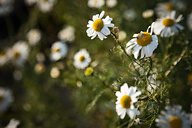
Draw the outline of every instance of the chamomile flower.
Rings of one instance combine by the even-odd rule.
[[[56,2],[56,0],[38,0],[37,3],[38,6],[41,11],[45,13],[48,12],[50,12],[53,8],[53,7]]]
[[[103,18],[105,11],[102,11],[100,15],[98,14],[94,15],[92,19],[93,20],[89,20],[88,23],[87,27],[89,27],[86,31],[88,36],[92,38],[90,39],[94,39],[98,34],[98,36],[102,41],[104,38],[108,38],[105,36],[110,35],[111,32],[110,31],[108,27],[114,27],[114,23],[113,25],[111,22],[113,19],[108,16],[104,18]]]
[[[71,42],[75,40],[75,28],[72,26],[69,25],[67,26],[61,30],[58,34],[58,38],[63,41],[66,41]]]
[[[155,120],[157,124],[156,125],[160,128],[191,128],[192,121],[189,118],[189,114],[186,114],[183,110],[182,112],[182,107],[179,105],[174,105],[173,107],[169,106],[166,106],[165,109],[167,111],[161,111],[161,113],[156,120]]]
[[[13,101],[13,99],[11,91],[8,89],[7,89],[0,87],[0,112],[4,112],[10,105]]]
[[[29,44],[33,46],[34,45],[35,45],[40,41],[41,37],[41,32],[37,29],[31,29],[27,34],[27,38],[29,42]]]
[[[65,57],[67,53],[68,49],[68,48],[65,42],[60,41],[56,41],[52,46],[51,48],[51,52],[50,59],[53,61],[57,61]]]
[[[154,25],[154,32],[156,35],[160,35],[162,37],[169,37],[174,35],[178,33],[180,31],[178,30],[182,30],[185,28],[181,25],[177,23],[179,22],[183,19],[182,15],[179,15],[177,19],[175,17],[176,12],[174,11],[173,10],[170,14],[165,17],[164,17],[157,19],[157,20]]]
[[[148,27],[147,32],[142,32],[142,30],[139,34],[135,34],[132,36],[136,38],[131,39],[126,45],[126,51],[129,55],[132,52],[135,58],[137,59],[139,55],[139,54],[141,50],[141,53],[140,58],[147,57],[151,57],[153,53],[153,51],[157,48],[158,44],[158,39],[156,35],[152,35],[153,26],[153,22],[152,24],[151,31],[149,34],[150,25],[149,28]]]
[[[17,42],[13,45],[11,49],[9,49],[7,53],[10,59],[13,63],[15,65],[19,67],[23,66],[27,59],[28,59],[29,51],[29,47],[25,41],[19,41]]]
[[[88,7],[93,8],[101,8],[104,4],[105,1],[103,0],[89,0],[88,3]]]
[[[74,63],[73,63],[76,68],[83,69],[87,67],[91,61],[90,55],[89,54],[86,49],[81,49],[80,51],[75,54],[74,59]]]
[[[123,86],[122,84],[120,91],[117,91],[116,94],[117,98],[116,107],[116,111],[117,113],[120,117],[122,119],[125,117],[126,113],[128,114],[131,119],[133,119],[135,116],[140,114],[140,112],[135,108],[133,104],[138,101],[136,97],[140,95],[141,93],[140,91],[136,91],[137,88],[135,87],[131,87],[129,88],[126,82]]]
[[[186,7],[184,3],[182,2],[184,1],[178,0],[169,0],[171,1],[160,3],[158,3],[155,9],[156,12],[158,16],[163,17],[161,16],[165,16],[170,13],[174,10],[184,10]]]

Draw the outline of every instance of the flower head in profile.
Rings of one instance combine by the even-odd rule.
[[[183,19],[182,15],[179,15],[177,19],[175,17],[176,12],[174,11],[173,10],[170,14],[165,17],[164,17],[157,19],[157,20],[154,25],[154,32],[156,35],[160,35],[162,37],[169,37],[174,35],[178,33],[180,31],[178,30],[182,30],[185,28],[181,25],[177,23],[179,22]]]
[[[153,53],[153,51],[157,48],[158,44],[158,39],[156,35],[152,35],[153,25],[153,24],[152,22],[151,32],[149,32],[150,26],[149,27],[146,32],[142,32],[142,30],[139,34],[135,34],[132,36],[136,38],[131,39],[126,45],[126,51],[129,55],[132,52],[135,58],[137,59],[139,55],[139,54],[141,50],[141,53],[140,58],[147,57],[151,57]]]
[[[136,97],[140,95],[141,93],[140,91],[136,91],[137,88],[135,87],[131,87],[129,88],[126,82],[123,86],[122,84],[120,91],[117,91],[116,94],[117,98],[116,107],[116,111],[117,113],[120,117],[122,119],[125,117],[126,113],[128,114],[131,119],[133,119],[135,116],[140,114],[140,112],[136,109],[135,108],[133,104],[138,101]]]
[[[10,59],[13,63],[15,65],[19,67],[23,66],[27,59],[28,59],[29,51],[29,47],[25,41],[19,41],[15,43],[12,47],[13,48],[10,48],[7,52],[7,54]]]
[[[156,125],[160,128],[191,128],[192,121],[189,118],[189,114],[186,114],[183,110],[182,112],[182,107],[179,105],[174,105],[173,107],[169,106],[166,106],[165,109],[167,111],[161,111],[161,113],[156,120],[155,120],[157,124]]]
[[[87,24],[88,29],[86,31],[88,36],[92,38],[90,39],[94,39],[98,34],[98,36],[102,41],[104,38],[108,38],[106,36],[110,35],[111,32],[110,31],[108,27],[114,27],[114,23],[113,25],[111,22],[113,19],[108,16],[104,18],[103,17],[105,13],[105,11],[102,11],[100,15],[98,14],[94,15],[91,21],[90,19],[88,22],[88,26]]]
[[[29,44],[33,46],[34,45],[35,45],[40,41],[41,37],[41,32],[37,29],[31,29],[27,34],[27,38],[29,42]]]
[[[53,61],[57,61],[65,57],[67,53],[68,49],[68,48],[66,43],[61,41],[57,41],[52,45],[51,50],[50,59]]]
[[[74,59],[74,63],[73,63],[76,68],[83,69],[87,67],[91,61],[90,55],[89,54],[86,49],[81,49],[80,51],[75,54]]]
[[[11,91],[8,89],[7,89],[0,87],[0,112],[4,112],[10,105],[13,101],[13,99]]]

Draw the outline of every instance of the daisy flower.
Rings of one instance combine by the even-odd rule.
[[[137,59],[139,55],[139,54],[141,50],[141,53],[140,58],[147,57],[151,57],[153,53],[153,51],[157,48],[158,44],[158,39],[156,35],[152,35],[153,25],[155,23],[152,23],[152,25],[148,27],[147,32],[142,32],[142,30],[139,34],[135,34],[132,36],[136,38],[131,39],[126,45],[126,51],[129,55],[132,52],[133,53],[135,58]],[[149,30],[151,26],[151,31],[149,34]]]
[[[66,41],[71,42],[75,40],[75,28],[72,26],[69,25],[67,26],[61,30],[58,34],[58,38],[63,41]]]
[[[158,16],[163,17],[161,16],[165,16],[170,13],[174,10],[184,10],[186,7],[184,3],[182,2],[184,1],[178,0],[169,0],[171,1],[160,3],[158,3],[155,9],[156,12]]]
[[[29,42],[29,44],[33,46],[34,45],[35,45],[40,41],[41,37],[41,32],[37,29],[31,29],[27,34],[27,38]]]
[[[93,16],[92,20],[89,20],[88,23],[87,27],[89,27],[86,32],[87,32],[87,35],[93,39],[98,35],[98,36],[102,41],[104,38],[108,38],[106,36],[110,34],[111,33],[108,27],[114,27],[114,24],[111,23],[112,20],[113,19],[108,16],[105,18],[103,18],[105,11],[102,11],[100,15],[98,14],[97,14]]]
[[[104,0],[89,0],[88,3],[88,7],[93,8],[99,8],[103,6],[104,4]]]
[[[56,2],[56,0],[38,0],[37,3],[38,6],[41,11],[45,13],[48,12],[50,12],[53,8],[53,6]]]
[[[15,119],[11,119],[9,123],[5,128],[17,128],[17,127],[20,123],[20,121]]]
[[[7,89],[0,87],[0,112],[2,112],[6,110],[10,105],[13,101],[13,99],[11,91],[8,89]]]
[[[87,67],[91,61],[90,55],[89,54],[86,49],[81,49],[80,51],[75,54],[74,59],[74,63],[73,63],[76,68],[83,69]]]
[[[161,111],[161,113],[156,120],[155,120],[157,124],[156,125],[160,128],[191,128],[192,121],[189,118],[189,114],[186,114],[183,110],[182,112],[182,107],[179,105],[174,105],[173,107],[169,106],[166,106],[165,109],[167,111]]]
[[[13,45],[11,49],[8,50],[8,53],[7,53],[10,59],[13,63],[14,64],[17,66],[21,67],[25,63],[28,58],[29,52],[29,47],[25,41],[19,41],[17,42]]]
[[[162,37],[169,37],[174,35],[178,33],[180,31],[178,30],[182,30],[185,28],[181,25],[177,23],[179,22],[183,19],[182,15],[179,15],[177,19],[175,17],[176,12],[174,11],[173,10],[170,14],[165,17],[164,17],[157,19],[157,20],[154,25],[154,32],[156,35],[160,35]]]
[[[134,107],[133,103],[137,102],[137,98],[135,98],[141,94],[141,92],[139,91],[136,92],[137,87],[136,89],[136,87],[131,87],[129,88],[127,84],[126,82],[125,84],[121,86],[121,90],[116,92],[117,99],[116,106],[116,111],[117,113],[120,117],[122,120],[125,116],[126,114],[127,113],[131,119],[133,119],[135,116],[140,114],[140,112],[136,109]]]
[[[68,49],[67,44],[64,42],[60,41],[56,41],[52,46],[51,49],[51,53],[50,58],[52,61],[56,61],[61,59],[65,57],[67,53]]]

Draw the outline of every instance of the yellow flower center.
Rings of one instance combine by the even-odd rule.
[[[58,49],[54,49],[51,51],[56,53],[60,51],[59,47]]]
[[[83,62],[85,59],[85,57],[84,56],[80,56],[79,59],[79,61]]]
[[[0,51],[0,56],[5,56],[6,53],[3,51],[1,53]]]
[[[167,10],[173,10],[173,4],[169,2],[168,1],[165,5]]]
[[[173,117],[169,120],[169,124],[171,128],[182,128],[182,121],[179,117],[175,116]]]
[[[20,56],[20,53],[17,51],[14,52],[14,57],[17,58]]]
[[[173,26],[175,23],[173,19],[169,18],[165,18],[162,23],[163,23],[164,26],[169,27]]]
[[[102,29],[104,25],[102,20],[100,19],[98,19],[94,21],[93,25],[93,29],[98,32],[102,30],[100,29]]]
[[[138,34],[137,39],[137,44],[139,44],[141,46],[146,46],[151,43],[152,39],[152,36],[147,32],[140,32],[142,33]]]
[[[125,95],[120,99],[120,103],[123,108],[130,108],[131,104],[131,100],[132,101],[130,97],[131,96]]]
[[[88,76],[92,74],[94,70],[93,69],[92,67],[88,67],[85,71],[85,75]]]

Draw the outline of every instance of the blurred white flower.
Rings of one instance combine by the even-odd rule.
[[[20,121],[15,119],[11,119],[9,123],[5,128],[17,128],[17,127],[20,123]]]
[[[127,36],[126,32],[124,31],[119,31],[118,34],[119,37],[117,38],[121,41],[123,41]]]
[[[37,61],[40,62],[44,62],[45,60],[45,55],[42,53],[38,53],[36,56]]]
[[[27,38],[29,42],[29,44],[33,46],[34,45],[35,45],[40,41],[41,37],[41,32],[37,29],[31,29],[27,34]]]
[[[25,0],[25,3],[30,6],[36,3],[38,0]]]
[[[19,70],[14,70],[13,75],[14,79],[18,81],[21,80],[23,76],[21,71]]]
[[[136,16],[136,13],[134,9],[127,9],[129,10],[125,10],[123,13],[123,17],[128,21],[132,21],[135,20]]]
[[[80,51],[75,54],[74,59],[74,63],[73,63],[76,68],[83,69],[87,67],[91,61],[90,55],[89,54],[86,49],[81,49]]]
[[[13,6],[14,0],[0,0],[0,15],[5,15],[9,13],[13,10]]]
[[[102,11],[100,15],[98,14],[97,14],[93,16],[92,20],[89,20],[88,23],[87,27],[89,27],[86,31],[88,36],[92,38],[90,39],[94,39],[98,34],[98,36],[102,41],[104,38],[108,38],[105,36],[110,35],[111,32],[110,31],[108,27],[114,27],[114,23],[113,25],[111,22],[113,19],[108,16],[105,18],[103,18],[105,11]]]
[[[48,12],[50,12],[53,8],[53,7],[57,0],[38,0],[37,3],[38,6],[41,11],[45,13]]]
[[[34,68],[35,72],[38,74],[40,74],[44,72],[45,70],[45,65],[42,63],[37,63]]]
[[[192,120],[189,119],[189,114],[186,114],[183,110],[182,112],[182,107],[179,105],[173,105],[175,106],[170,107],[172,106],[166,106],[165,109],[167,111],[161,111],[161,113],[155,121],[156,121],[156,123],[157,127],[162,128],[191,128]]]
[[[106,3],[107,7],[112,8],[116,6],[117,4],[117,0],[107,0]]]
[[[129,55],[131,51],[134,56],[136,60],[137,59],[139,55],[139,54],[141,50],[141,53],[140,58],[147,57],[151,57],[153,53],[153,51],[157,48],[158,44],[158,37],[156,35],[152,35],[153,25],[155,23],[152,23],[151,28],[151,32],[149,32],[150,26],[149,27],[147,30],[147,32],[142,32],[142,30],[139,34],[135,34],[132,36],[136,38],[131,39],[126,45],[126,51]]]
[[[136,91],[137,88],[135,87],[131,87],[129,88],[127,83],[126,83],[122,85],[120,91],[117,91],[116,94],[117,98],[116,105],[116,111],[117,113],[120,117],[122,119],[125,117],[126,113],[128,114],[131,119],[133,119],[135,116],[140,114],[140,112],[136,109],[135,108],[133,104],[138,101],[136,97],[140,95],[141,93],[140,91]]]
[[[66,41],[71,42],[75,40],[75,28],[72,26],[69,25],[67,26],[61,30],[58,34],[58,38],[63,41]]]
[[[160,3],[158,3],[155,9],[155,11],[159,17],[165,16],[172,12],[174,10],[185,10],[186,6],[183,2],[184,1],[178,0],[169,0],[171,1]]]
[[[58,78],[60,75],[60,71],[57,67],[53,67],[50,72],[50,76],[53,78]]]
[[[0,87],[0,112],[4,112],[10,105],[13,101],[12,92],[8,89],[7,89]]]
[[[192,11],[189,15],[188,13],[187,22],[187,24],[190,31],[192,31]]]
[[[103,6],[104,4],[104,0],[88,0],[88,7],[93,8],[99,8]]]
[[[154,25],[154,32],[156,35],[160,35],[162,37],[169,37],[174,35],[178,33],[180,31],[178,30],[182,30],[185,28],[181,25],[177,23],[179,22],[183,19],[182,15],[179,15],[177,19],[175,18],[176,12],[174,11],[173,10],[170,14],[165,17],[164,17],[157,19]]]
[[[53,61],[57,61],[65,57],[67,53],[68,49],[68,48],[66,43],[61,41],[57,41],[52,45],[51,50],[50,59]]]
[[[12,47],[13,48],[8,49],[7,54],[10,59],[13,63],[14,65],[19,67],[23,66],[27,59],[28,59],[29,51],[29,47],[25,41],[19,41],[15,43]]]
[[[154,11],[152,9],[148,9],[148,10],[143,11],[142,16],[144,18],[149,18],[153,16],[154,15]]]

